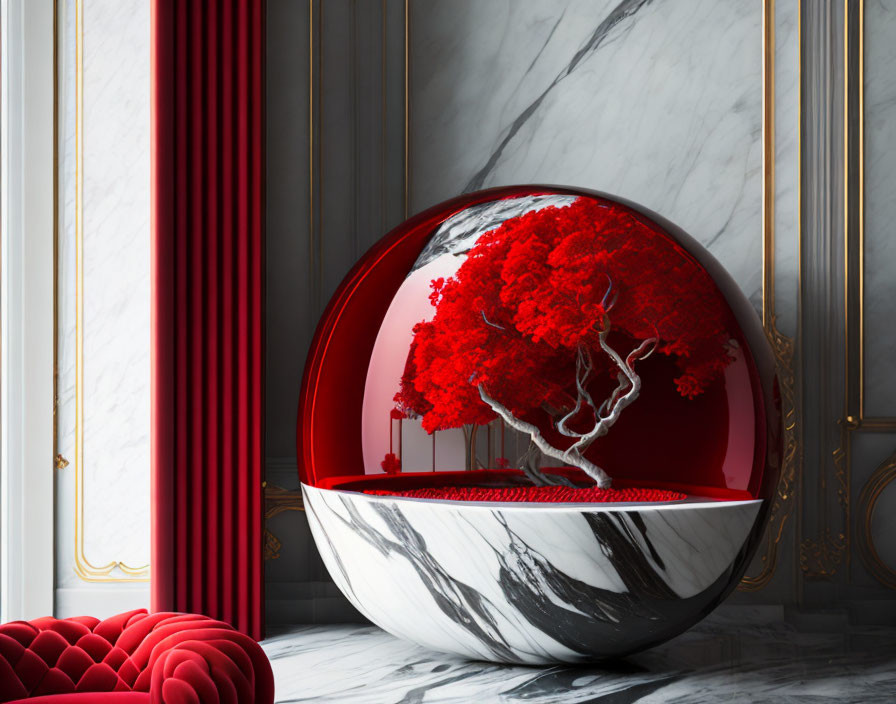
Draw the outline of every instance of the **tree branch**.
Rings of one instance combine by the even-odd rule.
[[[577,396],[574,408],[556,423],[556,430],[566,437],[581,438],[582,434],[568,428],[566,424],[580,412],[583,400],[591,407],[596,423],[599,416],[599,412],[585,386],[593,368],[590,352],[580,344],[577,349],[576,370],[576,380]]]
[[[593,478],[600,488],[606,488],[610,487],[612,480],[600,467],[586,459],[575,449],[575,445],[568,450],[561,450],[548,443],[537,426],[517,418],[504,406],[488,394],[483,384],[479,384],[478,389],[481,399],[512,428],[520,432],[527,433],[541,452],[548,456],[570,465],[580,468]]]
[[[579,452],[584,452],[594,440],[605,435],[618,419],[622,411],[638,398],[641,387],[641,381],[634,368],[634,362],[650,355],[655,348],[657,341],[656,337],[645,340],[623,360],[619,354],[607,343],[610,327],[608,323],[598,336],[601,347],[619,368],[625,376],[631,387],[627,392],[619,396],[614,403],[609,406],[607,415],[601,416],[599,421],[591,432],[584,436],[572,446]],[[614,391],[614,396],[618,393]]]
[[[506,332],[506,328],[490,321],[487,318],[484,311],[480,311],[483,320],[487,325]]]
[[[609,411],[620,395],[630,384],[626,375],[622,373],[617,373],[617,386],[610,395],[603,403],[598,411],[598,415],[602,416]]]
[[[604,314],[604,328],[598,332],[599,345],[620,370],[617,387],[598,409],[585,386],[593,368],[590,352],[584,345],[578,345],[576,353],[576,384],[577,394],[574,408],[556,423],[556,429],[564,436],[577,439],[568,449],[562,450],[553,446],[546,440],[537,426],[515,417],[509,409],[489,395],[483,384],[477,386],[481,399],[513,429],[529,435],[533,444],[544,454],[567,464],[580,468],[594,480],[600,488],[609,488],[611,480],[604,470],[584,457],[584,453],[596,439],[605,436],[621,415],[622,411],[638,398],[641,387],[641,380],[635,370],[635,362],[648,358],[655,350],[659,339],[655,336],[643,341],[623,359],[607,342],[610,331],[609,315]],[[588,433],[579,433],[568,428],[567,424],[581,411],[584,403],[588,404],[594,413],[595,425]],[[538,486],[552,483],[530,460],[531,453],[527,452],[526,460],[523,464],[523,472]],[[611,284],[604,297],[605,306],[613,288]],[[615,296],[607,306],[612,307]],[[483,314],[486,324],[490,324]]]

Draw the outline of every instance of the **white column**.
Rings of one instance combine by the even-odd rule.
[[[53,413],[53,260],[54,223],[53,44],[53,0],[2,0],[2,146],[0,255],[0,358],[3,367],[0,382],[0,557],[0,620],[29,619],[53,613],[54,516]]]

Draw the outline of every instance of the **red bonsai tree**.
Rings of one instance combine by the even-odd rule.
[[[420,418],[429,433],[472,423],[485,424],[499,417],[510,427],[527,434],[544,455],[583,470],[603,489],[611,484],[609,475],[584,455],[592,443],[609,431],[624,410],[638,398],[642,384],[635,365],[655,352],[675,357],[681,374],[673,380],[682,396],[692,398],[700,394],[731,360],[732,339],[725,327],[725,312],[711,279],[678,244],[623,207],[581,197],[566,208],[549,207],[510,219],[481,237],[453,278],[433,280],[430,299],[436,311],[432,321],[417,323],[396,402],[403,412]],[[537,423],[543,411],[556,435],[568,438],[566,448],[551,443]],[[527,460],[522,468],[537,485],[558,483]],[[606,396],[599,404],[592,396],[602,388]]]

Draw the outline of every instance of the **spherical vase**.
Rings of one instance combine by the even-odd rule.
[[[779,475],[781,427],[773,356],[753,307],[717,261],[681,229],[638,205],[604,194],[552,185],[489,189],[448,201],[406,221],[376,244],[348,274],[323,314],[306,365],[299,408],[298,455],[306,513],[316,544],[334,581],[361,613],[389,632],[428,647],[477,659],[513,663],[581,662],[623,656],[676,636],[711,611],[739,582],[759,542]],[[447,347],[432,346],[452,304],[467,326]],[[592,466],[608,472],[618,493],[594,500]],[[550,503],[531,484],[544,477],[571,487]],[[596,324],[584,328],[568,315],[565,300],[575,300],[573,313],[594,312]],[[526,443],[542,448],[540,463],[515,458],[531,456]],[[561,322],[552,328],[537,316],[546,310]],[[446,348],[458,351],[441,377]],[[515,344],[506,366],[493,363]]]

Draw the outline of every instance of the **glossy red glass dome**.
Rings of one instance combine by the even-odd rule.
[[[422,417],[397,412],[395,399],[405,373],[417,322],[433,319],[431,281],[453,277],[483,233],[528,216],[534,223],[550,208],[562,209],[576,203],[584,214],[605,208],[635,223],[628,273],[644,282],[660,281],[643,305],[666,298],[665,320],[680,300],[718,317],[730,346],[724,369],[699,381],[693,394],[682,388],[682,361],[668,350],[637,363],[642,386],[639,397],[621,414],[615,426],[587,450],[588,459],[607,469],[617,487],[648,486],[719,498],[770,498],[777,481],[780,453],[780,426],[773,358],[755,310],[728,275],[709,253],[677,227],[637,205],[599,193],[561,187],[527,186],[493,189],[464,196],[439,205],[403,223],[372,248],[346,277],[323,315],[308,358],[300,401],[298,432],[299,468],[303,484],[325,488],[410,489],[440,485],[500,484],[519,453],[519,441],[500,419],[456,427],[470,418]],[[552,424],[534,419],[547,437],[562,443]],[[614,385],[601,379],[592,382],[608,394]],[[540,373],[558,364],[548,355]],[[495,328],[501,328],[482,312],[484,322]]]

